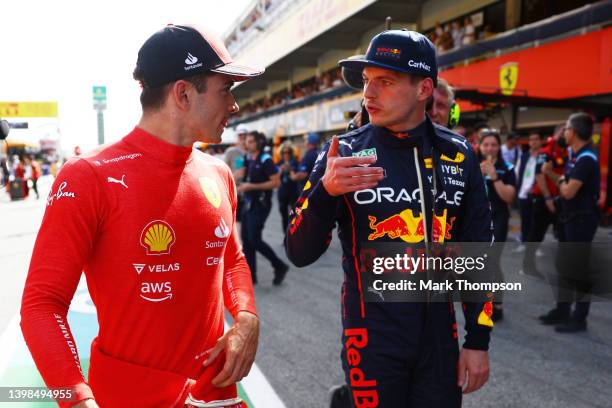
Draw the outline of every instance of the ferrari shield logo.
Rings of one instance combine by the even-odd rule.
[[[508,62],[500,67],[499,76],[500,83],[500,87],[502,94],[507,95],[512,95],[517,84],[518,80],[518,63],[514,62]]]

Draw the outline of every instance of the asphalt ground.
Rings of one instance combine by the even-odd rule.
[[[490,351],[491,371],[489,382],[479,391],[464,398],[464,407],[612,407],[612,304],[603,302],[592,303],[588,332],[561,335],[538,322],[537,316],[548,311],[552,304],[509,302],[505,306],[505,319],[497,324],[493,332]],[[260,343],[256,363],[287,407],[328,407],[328,388],[345,380],[340,365],[340,289],[343,277],[340,265],[341,254],[338,240],[335,236],[330,248],[315,264],[305,268],[292,268],[282,286],[272,286],[273,275],[270,265],[259,255],[259,284],[255,288],[257,305],[261,321]],[[44,199],[10,202],[4,191],[0,193],[0,335],[18,310],[31,252],[44,209]],[[278,210],[274,207],[263,235],[281,257],[285,259]],[[507,249],[502,260],[506,280],[527,281],[517,273],[523,256]],[[544,255],[538,262],[545,264],[553,254],[556,244],[550,233],[542,246]],[[612,243],[609,229],[599,228],[598,240]],[[50,179],[41,181],[42,198],[46,196]],[[516,234],[517,217],[513,216],[511,231]],[[461,325],[462,315],[457,313]]]

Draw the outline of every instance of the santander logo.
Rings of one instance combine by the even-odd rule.
[[[188,55],[186,59],[185,58],[185,63],[188,65],[192,65],[198,62],[198,58],[194,56],[190,53],[188,53]]]

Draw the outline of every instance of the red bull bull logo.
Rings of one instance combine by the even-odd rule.
[[[395,239],[399,238],[408,243],[418,243],[424,240],[425,233],[422,214],[415,216],[412,209],[407,209],[399,213],[378,222],[376,216],[368,216],[369,221],[369,225],[373,232],[369,234],[368,240],[372,241],[382,238],[386,236],[391,239]],[[451,238],[450,230],[456,217],[451,218],[450,222],[447,223],[447,210],[446,208],[440,217],[435,214],[432,225],[432,241],[442,243]]]

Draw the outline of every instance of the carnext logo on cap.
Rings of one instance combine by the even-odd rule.
[[[422,62],[416,62],[413,60],[409,60],[408,65],[411,67],[422,69],[426,70],[426,71],[430,72],[431,70],[430,66]]]

